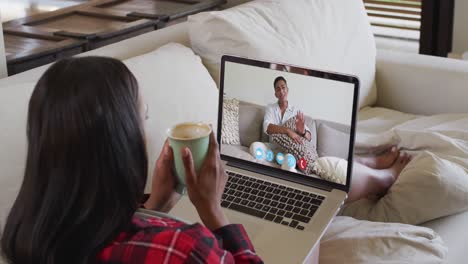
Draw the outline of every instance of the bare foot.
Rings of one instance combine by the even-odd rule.
[[[399,155],[399,151],[397,147],[396,146],[392,146],[392,147],[388,149],[384,152],[381,154],[374,156],[358,156],[356,157],[356,161],[371,168],[378,169],[386,169],[391,167],[395,162]]]
[[[396,161],[394,162],[393,166],[388,169],[387,169],[393,177],[395,181],[397,179],[401,172],[411,160],[412,158],[409,154],[405,153],[401,153],[403,154],[400,154]]]
[[[411,160],[411,156],[410,155],[405,153],[401,153],[390,168],[382,170],[379,176],[379,181],[381,189],[378,193],[386,193],[387,191],[393,184],[396,180],[400,174],[401,172]]]

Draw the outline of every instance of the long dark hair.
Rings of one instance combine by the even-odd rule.
[[[8,217],[3,233],[1,244],[4,256],[13,263],[83,263],[92,262],[98,252],[129,224],[143,194],[148,169],[137,81],[125,65],[118,60],[101,57],[82,57],[62,60],[50,67],[38,81],[29,103],[27,130],[28,148],[26,166],[22,186]]]

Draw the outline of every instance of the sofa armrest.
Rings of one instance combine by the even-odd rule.
[[[437,57],[383,50],[378,50],[377,57],[377,75],[376,73],[378,94],[377,106],[383,107],[414,114],[420,114],[425,115],[447,113],[468,113],[468,63],[464,61]]]

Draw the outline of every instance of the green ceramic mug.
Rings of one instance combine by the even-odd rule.
[[[202,123],[187,122],[185,123],[178,124],[167,130],[167,135],[169,139],[169,144],[172,148],[174,156],[174,162],[175,172],[178,183],[176,189],[177,192],[181,194],[186,194],[185,181],[186,177],[185,172],[185,168],[182,159],[182,148],[186,147],[189,148],[192,154],[195,169],[197,173],[201,167],[206,157],[208,151],[211,128],[209,125]]]

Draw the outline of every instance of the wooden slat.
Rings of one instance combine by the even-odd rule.
[[[175,13],[171,14],[167,14],[170,16],[170,19],[177,19],[186,16],[194,14],[208,9],[213,8],[227,2],[228,1],[220,0],[207,0],[203,1],[199,1],[199,3],[194,5],[190,7],[186,7],[185,10],[181,8],[180,12]]]
[[[372,21],[371,25],[375,26],[391,28],[401,29],[408,30],[419,31],[420,29],[419,27],[401,26],[394,25],[381,23],[373,22]]]
[[[214,8],[223,4],[226,3],[226,0],[107,0],[96,3],[95,7],[113,10],[128,11],[127,15],[131,17],[137,17],[151,19],[155,18],[167,21],[190,15],[196,13]]]
[[[414,26],[410,25],[406,25],[402,22],[408,21],[409,22],[421,22],[421,18],[422,0],[405,0],[402,2],[390,2],[383,0],[363,0],[368,16],[374,18],[373,20],[376,20],[376,18],[381,18],[382,21],[371,21],[371,25],[381,27],[397,29],[416,31],[420,31],[420,27],[416,25]]]
[[[364,0],[364,2],[372,2],[385,3],[389,3],[397,5],[401,4],[402,5],[414,5],[421,4],[423,0],[408,0],[396,1],[378,0]]]
[[[59,41],[64,39],[53,35],[53,32],[48,31],[39,29],[34,27],[26,26],[18,26],[14,28],[12,28],[8,27],[3,30],[4,34],[8,34],[26,37],[31,37],[41,39],[55,41]]]
[[[368,13],[368,16],[384,18],[399,19],[399,20],[414,21],[419,21],[422,19],[420,18],[415,18],[409,17],[398,15],[388,15],[384,14]]]
[[[420,7],[421,5],[421,0],[411,1],[405,1],[408,2],[414,2],[414,4],[410,3],[402,3],[390,2],[374,0],[363,0],[364,2],[364,3],[368,4],[383,5],[400,7],[411,8]]]
[[[7,31],[4,36],[7,50],[9,51],[9,55],[7,57],[8,64],[18,63],[29,60],[32,58],[42,57],[56,53],[61,50],[65,49],[78,48],[82,50],[84,49],[85,42],[80,40],[72,39],[68,39],[57,37],[50,37],[38,36],[33,34],[29,35],[16,32],[11,32]]]
[[[88,6],[92,6],[94,3],[94,1],[90,1],[88,2],[84,2],[81,4],[67,7],[48,12],[40,13],[36,15],[26,17],[13,20],[3,23],[4,28],[8,26],[12,27],[17,26],[19,26],[30,23],[32,21],[36,21],[44,19],[46,19],[51,16],[57,16],[61,14],[65,14],[68,13],[73,10],[76,10],[78,6],[81,8]],[[102,0],[95,0],[98,1],[104,1]]]
[[[136,18],[132,18],[127,16],[128,12],[126,12],[118,10],[109,10],[100,8],[92,7],[86,7],[88,8],[83,8],[80,12],[81,14],[85,14],[96,17],[106,18],[124,21],[128,22],[132,22],[138,19]]]
[[[380,7],[365,5],[366,10],[374,11],[389,12],[394,12],[402,14],[413,15],[421,15],[421,13],[420,9],[416,10],[406,10],[396,9],[391,7],[379,6]]]

